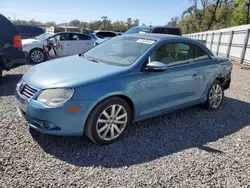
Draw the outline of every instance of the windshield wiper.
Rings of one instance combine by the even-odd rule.
[[[88,60],[89,61],[96,62],[94,63],[98,63],[100,62],[95,59],[87,57],[83,54],[79,54],[79,56],[84,58]]]

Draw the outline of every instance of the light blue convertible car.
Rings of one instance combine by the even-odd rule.
[[[155,116],[171,111],[199,104],[208,109],[214,110],[220,106],[224,97],[224,90],[229,88],[231,79],[232,64],[228,59],[216,57],[202,44],[194,40],[178,36],[155,34],[133,34],[117,36],[95,47],[83,54],[50,61],[34,66],[24,75],[17,85],[15,96],[19,114],[26,117],[28,126],[46,134],[79,136],[85,134],[94,142],[100,144],[108,144],[114,142],[122,136],[127,126],[136,121]]]

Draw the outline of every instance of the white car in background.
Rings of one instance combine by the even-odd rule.
[[[73,55],[85,52],[93,47],[94,47],[95,41],[96,39],[90,34],[85,33],[69,32],[61,32],[56,34],[52,33],[46,33],[38,36],[33,39],[26,39],[22,40],[23,51],[27,51],[29,55],[29,59],[34,63],[40,63],[44,61],[45,59],[44,48],[43,50],[44,45],[49,42],[50,40],[52,44],[55,41],[59,41],[60,48],[57,52],[56,54],[52,48],[49,52],[50,57],[56,56],[61,57]]]

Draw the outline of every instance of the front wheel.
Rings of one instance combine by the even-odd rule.
[[[103,145],[112,143],[119,139],[123,134],[126,127],[130,124],[131,120],[131,110],[127,102],[122,99],[118,97],[114,97],[105,100],[99,103],[92,111],[89,116],[85,125],[85,134],[93,141],[98,144],[99,144]]]
[[[223,101],[224,97],[224,92],[223,88],[220,83],[219,80],[215,80],[211,86],[208,92],[207,99],[207,100],[204,105],[205,108],[207,109],[214,110],[218,108],[219,108]]]

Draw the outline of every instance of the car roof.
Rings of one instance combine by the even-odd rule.
[[[60,34],[65,34],[69,33],[74,34],[84,34],[82,35],[86,34],[90,34],[86,32],[87,33],[81,32],[83,33],[79,32],[74,32],[66,31],[64,32],[60,32],[54,33],[55,35]]]
[[[137,33],[133,34],[124,34],[121,36],[123,36],[139,37],[139,38],[141,37],[150,39],[155,40],[160,40],[175,39],[185,39],[183,38],[187,39],[186,37],[178,36],[178,35],[162,34],[146,33]]]
[[[135,28],[153,28],[151,29],[158,28],[167,28],[180,29],[179,27],[167,26],[135,26]]]

